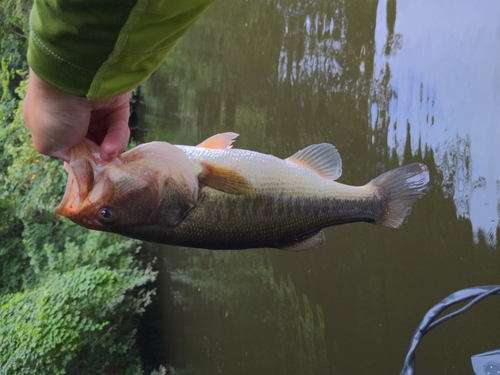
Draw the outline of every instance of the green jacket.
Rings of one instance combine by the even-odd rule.
[[[39,77],[65,92],[92,100],[105,100],[129,91],[144,82],[161,63],[172,49],[176,42],[210,5],[214,0],[35,0],[31,14],[28,59],[29,65]]]

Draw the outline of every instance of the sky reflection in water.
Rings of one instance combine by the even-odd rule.
[[[480,5],[460,0],[451,5],[441,1],[424,2],[408,1],[398,1],[393,32],[387,25],[387,2],[381,0],[378,5],[375,38],[376,49],[374,61],[374,88],[371,100],[372,128],[387,127],[387,144],[402,160],[406,143],[411,136],[411,150],[415,155],[421,147],[424,153],[432,150],[437,168],[442,175],[442,183],[445,196],[452,197],[456,208],[457,216],[469,219],[472,223],[474,242],[478,242],[481,233],[489,245],[495,246],[497,242],[497,229],[499,225],[500,177],[500,67],[500,1],[485,1]],[[379,95],[384,79],[388,74],[391,93],[384,98]]]

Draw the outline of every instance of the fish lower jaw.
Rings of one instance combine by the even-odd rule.
[[[99,223],[94,220],[95,219],[81,218],[81,217],[77,219],[75,218],[69,217],[69,219],[75,223],[84,227],[88,229],[103,231],[109,231],[106,227]]]

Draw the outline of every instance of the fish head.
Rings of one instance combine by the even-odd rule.
[[[100,159],[98,146],[90,140],[86,140],[73,148],[68,168],[68,179],[65,193],[61,202],[55,210],[56,214],[63,216],[86,228],[123,234],[131,237],[148,240],[155,236],[155,229],[175,227],[195,204],[198,197],[198,182],[192,166],[184,153],[176,147],[164,142],[154,142],[145,147],[139,147],[121,155],[110,162],[104,162]]]

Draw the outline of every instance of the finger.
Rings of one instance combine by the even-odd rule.
[[[71,152],[70,148],[66,150],[62,151],[57,151],[52,153],[51,156],[57,157],[58,158],[64,161],[65,167],[66,169],[66,164],[70,162]]]
[[[128,122],[130,111],[130,101],[131,91],[118,96],[110,101],[98,102],[93,102],[93,109],[91,121],[89,128],[88,138],[92,137],[97,138],[100,146],[100,155],[102,160],[109,161],[119,155],[125,148],[128,142],[130,134],[130,130],[128,126]]]
[[[107,122],[106,117],[101,119],[97,116],[95,112],[94,112],[91,117],[90,123],[86,137],[90,139],[94,142],[99,145],[103,142],[107,132],[110,124]]]
[[[127,146],[130,135],[130,131],[128,126],[128,122],[121,121],[117,121],[112,124],[109,129],[100,147],[100,156],[103,161],[109,161],[118,156]]]
[[[27,93],[23,105],[23,114],[26,126],[30,129],[34,148],[39,152],[46,155],[59,157],[64,160],[69,160],[70,153],[69,149],[82,140],[86,134],[92,107],[88,100],[67,94],[45,82],[30,70],[30,76]]]

